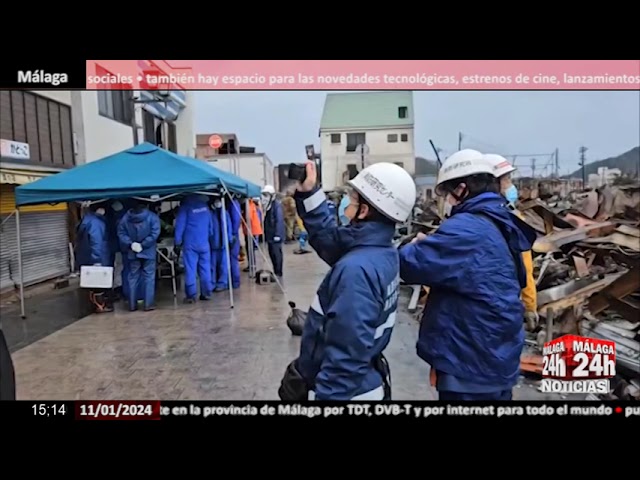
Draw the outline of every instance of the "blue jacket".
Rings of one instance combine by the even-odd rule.
[[[229,205],[229,213],[231,221],[231,227],[232,234],[235,238],[239,235],[239,231],[241,226],[242,219],[241,207],[240,203],[237,199],[233,199],[233,200]]]
[[[207,200],[202,199],[195,195],[189,195],[182,201],[176,216],[175,233],[174,237],[176,246],[183,246],[187,249],[191,249],[201,251],[207,251],[210,247],[210,239],[213,234],[213,223],[212,218]]]
[[[526,275],[521,253],[531,249],[536,236],[535,231],[507,209],[503,196],[492,193],[483,193],[453,208],[450,218],[444,221],[434,234],[421,241],[404,246],[400,251],[400,274],[404,283],[430,286],[430,291],[420,329],[417,347],[418,355],[440,373],[454,377],[452,382],[482,387],[487,391],[496,391],[511,388],[517,381],[520,370],[520,357],[524,342],[523,320],[524,310],[520,297],[521,290],[526,283]]]
[[[141,212],[137,212],[130,210],[126,213],[118,225],[118,236],[121,246],[122,251],[127,253],[128,258],[132,260],[137,258],[142,259],[156,259],[156,250],[157,240],[160,234],[160,222],[159,218],[156,214],[145,208]],[[140,243],[143,249],[140,253],[133,252],[130,245],[135,242]]]
[[[87,212],[82,219],[77,229],[76,252],[76,263],[80,266],[84,266],[98,264],[105,266],[111,266],[111,252],[107,227],[107,221],[105,217],[91,212]]]
[[[210,217],[212,220],[212,234],[210,238],[210,248],[213,250],[222,250],[226,247],[226,243],[224,235],[224,224],[222,218],[223,208],[211,209]],[[225,211],[226,215],[227,237],[228,241],[231,241],[232,234],[231,219],[228,211]]]
[[[359,396],[382,388],[383,379],[372,364],[389,344],[396,316],[399,282],[399,261],[397,249],[391,244],[395,230],[393,225],[371,222],[363,222],[348,226],[337,226],[336,218],[331,214],[324,193],[317,189],[310,193],[296,192],[295,197],[298,211],[309,235],[309,243],[331,268],[321,284],[308,313],[302,337],[297,367],[314,392],[316,400],[353,400]]]
[[[264,214],[264,232],[265,238],[268,243],[279,243],[284,241],[286,234],[286,229],[285,225],[282,204],[277,200],[273,200],[271,207]],[[275,241],[275,237],[279,237],[279,241]]]
[[[121,250],[119,239],[118,240],[117,228],[120,221],[128,211],[127,200],[123,200],[119,202],[123,204],[123,209],[117,212],[110,206],[107,210],[106,219],[107,217],[107,229],[109,237],[110,246],[112,254]]]

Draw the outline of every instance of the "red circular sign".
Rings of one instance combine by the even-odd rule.
[[[208,142],[210,147],[216,149],[220,148],[223,142],[222,138],[218,135],[211,135]]]

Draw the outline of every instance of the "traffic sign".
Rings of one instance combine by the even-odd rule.
[[[220,148],[222,146],[223,140],[221,136],[217,135],[211,135],[209,138],[208,142],[210,147],[216,149]]]

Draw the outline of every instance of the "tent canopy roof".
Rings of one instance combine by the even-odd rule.
[[[205,162],[173,153],[149,143],[144,143],[132,148],[16,188],[15,193],[17,206],[117,198],[144,197],[221,189],[225,187],[231,192],[245,196],[254,197],[260,195],[260,187],[237,176],[214,167]]]

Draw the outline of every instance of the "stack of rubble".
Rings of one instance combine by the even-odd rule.
[[[640,185],[623,187],[606,187],[598,191],[573,192],[565,198],[549,197],[545,203],[539,198],[523,202],[519,207],[528,223],[541,234],[533,248],[539,312],[542,324],[533,332],[538,349],[546,341],[565,334],[573,334],[616,341],[618,377],[613,381],[615,398],[640,398]]]

